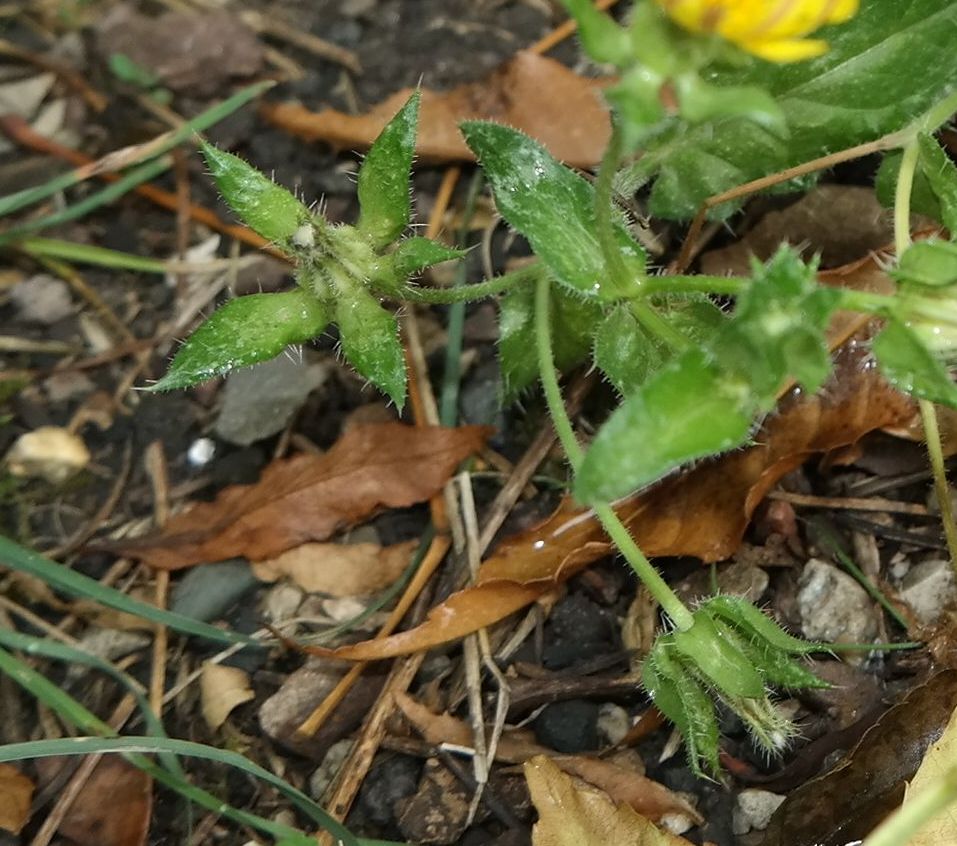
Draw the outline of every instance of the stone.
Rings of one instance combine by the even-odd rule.
[[[847,643],[860,643],[873,640],[878,632],[878,620],[873,602],[861,585],[850,576],[831,564],[818,559],[811,559],[806,564],[800,578],[797,601],[804,637],[816,641]]]
[[[608,745],[614,746],[620,743],[628,733],[632,725],[631,717],[625,709],[613,703],[604,703],[600,705],[597,723],[597,729],[599,734]]]
[[[75,311],[69,286],[64,281],[46,274],[38,274],[14,286],[10,293],[10,300],[16,308],[20,319],[26,321],[43,325],[51,325],[71,315]]]
[[[921,623],[927,625],[935,623],[941,615],[945,607],[957,600],[957,582],[951,562],[944,559],[930,559],[912,566],[902,580],[899,596],[901,600],[907,604]]]
[[[752,831],[763,831],[767,828],[771,817],[784,800],[784,796],[761,789],[748,788],[739,792],[736,798],[733,813],[733,831],[735,835],[742,835]]]
[[[326,793],[344,765],[352,750],[354,743],[353,739],[344,739],[332,744],[325,754],[320,765],[311,775],[308,782],[310,796],[318,802],[322,803]]]
[[[596,750],[599,746],[599,738],[597,724],[600,709],[598,704],[586,700],[576,699],[547,705],[534,722],[534,732],[539,743],[562,753],[573,754]]]

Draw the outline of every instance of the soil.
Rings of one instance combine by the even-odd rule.
[[[178,316],[181,280],[83,267],[82,279],[135,339],[154,339],[143,362],[124,355],[78,370],[62,352],[29,351],[26,342],[58,342],[82,348],[94,342],[76,287],[67,290],[74,307],[56,320],[26,319],[9,295],[14,282],[57,269],[40,267],[22,255],[12,256],[0,280],[1,333],[21,341],[21,350],[2,354],[1,376],[23,371],[22,381],[0,380],[0,455],[22,435],[44,426],[73,427],[93,456],[84,472],[64,484],[0,475],[0,530],[39,551],[52,552],[79,572],[101,579],[116,563],[116,555],[91,550],[84,541],[147,523],[155,517],[155,488],[142,459],[150,444],[161,444],[171,505],[212,499],[227,486],[252,483],[274,458],[298,449],[328,450],[352,420],[395,416],[369,388],[337,361],[335,333],[322,337],[306,356],[327,374],[283,431],[242,447],[216,437],[221,381],[186,392],[153,395],[128,390],[161,377],[174,345],[156,334]],[[276,85],[267,98],[359,112],[406,85],[443,89],[483,78],[502,61],[551,30],[561,17],[548,0],[248,0],[241,7],[356,52],[362,71],[356,75],[280,37],[268,43],[304,68],[304,77]],[[508,723],[527,722],[539,743],[559,753],[607,753],[616,742],[601,725],[613,705],[629,724],[649,708],[638,687],[613,686],[632,668],[621,625],[632,613],[636,584],[618,563],[609,559],[570,581],[566,593],[503,667],[519,688],[557,690],[512,709]],[[692,797],[705,822],[684,834],[692,843],[760,844],[760,833],[734,833],[735,797],[748,785],[787,793],[827,767],[877,716],[852,696],[861,689],[888,700],[914,686],[931,664],[923,654],[897,653],[842,665],[842,685],[830,697],[798,694],[787,701],[806,731],[779,761],[753,749],[739,720],[726,713],[722,725],[730,773],[726,785],[696,779],[662,727],[636,744],[648,776]],[[516,767],[497,767],[474,822],[466,826],[452,797],[469,804],[471,771],[435,754],[397,721],[376,757],[346,823],[360,836],[466,844],[528,844],[535,815]],[[77,16],[72,26],[42,1],[26,17],[3,18],[6,40],[31,51],[44,51],[72,36],[71,60],[84,79],[106,96],[107,107],[99,114],[73,100],[64,122],[72,145],[94,158],[125,145],[149,140],[168,128],[139,104],[143,92],[112,74],[96,27],[117,3],[59,4]],[[168,735],[235,749],[306,790],[333,741],[353,735],[371,701],[346,703],[342,726],[321,745],[296,749],[262,731],[260,710],[304,662],[293,652],[227,660],[250,674],[254,695],[215,733],[202,722],[196,685],[186,690],[165,714]],[[247,107],[209,131],[210,140],[234,151],[308,200],[321,200],[331,220],[355,220],[354,155],[302,142],[267,124]],[[535,395],[504,410],[490,400],[500,389],[487,304],[468,308],[460,422],[494,424],[491,447],[511,461],[520,458],[543,422]],[[796,523],[795,512],[775,503],[761,507],[745,546],[769,578],[755,599],[798,626],[797,594],[800,569],[813,554],[830,559],[812,524]],[[175,215],[131,196],[44,235],[151,257],[172,256],[181,238]],[[875,438],[859,449],[860,465],[807,466],[788,477],[785,489],[832,496],[875,479],[905,479],[881,494],[888,498],[923,502],[928,481],[905,481],[924,466],[919,448]],[[825,521],[846,544],[873,545],[883,568],[896,559],[925,557],[940,541],[930,524],[897,516],[855,523],[837,512]],[[158,788],[147,842],[246,844],[252,833],[186,809],[183,799]],[[236,806],[306,826],[276,795],[222,764],[189,762],[190,777]],[[410,692],[427,701],[461,708],[461,649],[456,645],[430,653]],[[508,534],[547,514],[559,498],[553,482],[565,476],[562,457],[554,452],[539,471],[537,494],[518,505],[499,535]],[[192,200],[229,219],[197,156],[188,151],[155,183],[171,191],[187,182]],[[68,167],[16,147],[0,157],[0,196]],[[383,513],[369,523],[371,536],[384,545],[420,537],[429,522],[425,505]],[[215,617],[240,631],[256,631],[272,587],[253,583]],[[169,107],[187,118],[231,92],[237,80],[199,80],[173,92]],[[194,641],[171,636],[167,688],[215,651]],[[274,289],[290,282],[285,268],[264,260],[231,286],[237,292]],[[421,221],[433,203],[443,170],[422,166],[415,173],[414,194]],[[120,699],[117,689],[92,681],[72,689],[101,717]],[[53,624],[62,616],[26,586],[0,581],[0,589]],[[444,310],[422,311],[437,340],[428,358],[437,385],[442,377]],[[496,271],[528,248],[499,228],[490,252]],[[693,591],[702,571],[697,560],[661,561],[671,580]],[[3,683],[0,707],[18,711],[29,727],[35,703]],[[596,386],[580,419],[599,420],[613,398],[608,388]],[[57,798],[48,795],[14,843],[29,843]],[[499,490],[497,477],[475,478],[479,512]],[[153,578],[147,568],[131,569],[123,588],[142,591]],[[148,684],[150,653],[143,648],[129,671]],[[867,183],[867,166],[842,170],[832,181]],[[572,65],[579,61],[573,40],[550,54]],[[209,437],[215,450],[209,462],[196,461],[197,443]],[[5,743],[40,736],[2,726]],[[127,8],[155,16],[164,4],[143,2]],[[469,256],[470,279],[482,274],[479,249]],[[418,821],[432,811],[442,824],[425,833]],[[190,247],[210,234],[197,225],[187,230]],[[469,179],[460,180],[452,206],[462,208]],[[436,585],[436,598],[452,591],[454,579],[447,575]],[[814,743],[853,726],[857,729],[825,747]],[[89,617],[74,633],[110,625]],[[224,238],[216,253],[227,257],[232,247]],[[102,342],[105,351],[119,342],[115,334]],[[55,681],[63,672],[46,667]]]

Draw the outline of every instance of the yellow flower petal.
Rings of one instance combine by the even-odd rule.
[[[654,0],[672,20],[692,32],[717,34],[745,50],[770,61],[781,62],[795,61],[819,55],[828,49],[826,43],[818,40],[802,40],[805,36],[824,25],[844,22],[858,12],[859,0]]]

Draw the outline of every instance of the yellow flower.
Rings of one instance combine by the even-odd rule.
[[[856,15],[860,0],[654,0],[676,23],[695,33],[715,33],[746,51],[771,62],[792,62],[817,56],[827,51],[827,43],[821,40],[804,38],[823,25],[841,23]]]

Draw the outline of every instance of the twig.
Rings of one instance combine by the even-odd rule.
[[[155,524],[159,529],[165,524],[169,516],[168,478],[167,467],[162,442],[158,440],[150,443],[145,452],[145,465],[153,491]],[[168,644],[168,628],[163,624],[157,624],[153,647],[153,659],[150,683],[150,704],[158,719],[162,719]],[[154,600],[157,608],[166,609],[169,585],[169,571],[160,570],[156,573],[155,594]]]

